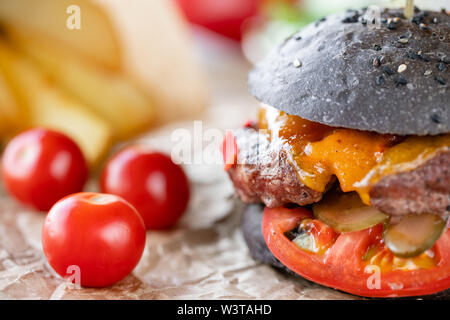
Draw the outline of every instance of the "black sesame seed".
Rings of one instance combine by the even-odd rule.
[[[420,25],[423,21],[427,15],[426,12],[421,12],[413,16],[413,18],[411,18],[411,22],[416,23],[414,24]]]
[[[446,68],[445,64],[442,62],[441,62],[437,65],[437,69],[440,71],[444,71]]]
[[[358,22],[359,18],[359,14],[355,13],[354,15],[350,16],[347,17],[342,20],[342,23],[354,23]]]
[[[381,62],[379,58],[377,56],[373,61],[372,63],[375,68],[378,68],[381,64]]]
[[[410,52],[409,50],[407,54],[408,58],[409,58],[413,60],[415,60],[419,57],[418,56],[414,51],[410,50]]]
[[[374,50],[379,51],[382,49],[380,45],[376,44],[374,46]]]
[[[295,37],[295,40],[300,41],[298,40],[302,40],[302,37],[299,35]]]
[[[431,119],[433,122],[437,124],[441,123],[441,120],[439,115],[437,114],[433,114],[432,116],[431,114]]]
[[[350,17],[347,17],[345,18],[340,22],[345,23],[353,23],[353,22]]]
[[[397,86],[403,85],[407,85],[408,83],[408,81],[403,77],[400,76],[396,78],[395,81]]]
[[[428,62],[430,61],[430,58],[426,57],[421,49],[418,53],[418,57],[423,61]]]
[[[396,73],[390,68],[391,67],[386,66],[382,68],[383,72],[389,76],[393,75],[394,74]]]
[[[363,26],[367,25],[367,20],[366,19],[362,19],[361,21],[362,25],[365,25]]]
[[[372,20],[372,24],[375,24],[376,23],[376,19],[374,17]]]
[[[417,16],[413,16],[415,17],[411,18],[411,22],[416,24],[419,25],[420,23],[419,17]]]
[[[442,85],[445,85],[446,84],[446,80],[442,77],[441,76],[437,76],[436,75],[435,80]]]
[[[398,24],[394,22],[390,22],[387,24],[387,28],[390,30],[396,30],[398,28]]]
[[[384,77],[380,75],[381,76],[377,76],[376,79],[376,84],[380,86],[384,84],[385,80],[385,78]]]
[[[450,64],[450,56],[442,56],[440,59],[440,61],[446,64]]]

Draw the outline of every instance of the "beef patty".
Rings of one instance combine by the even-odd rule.
[[[244,203],[262,203],[271,208],[293,203],[302,206],[320,201],[324,193],[315,191],[304,185],[297,175],[295,167],[288,159],[287,152],[282,145],[270,143],[266,137],[253,128],[248,128],[235,131],[235,136],[238,149],[237,163],[227,171],[234,185],[237,194]],[[400,216],[410,214],[432,213],[446,218],[450,212],[450,148],[438,153],[424,164],[411,171],[394,174],[384,177],[370,189],[371,205],[384,212],[393,216]],[[335,179],[328,184],[330,188],[335,181]]]
[[[260,135],[256,129],[240,129],[235,134],[236,141],[238,149],[237,164],[232,167],[228,170],[229,175],[234,185],[237,194],[243,202],[250,203],[258,203],[263,202],[266,206],[271,208],[281,206],[290,203],[294,203],[302,206],[320,201],[322,198],[323,193],[312,190],[303,184],[299,179],[293,166],[288,160],[287,155],[281,145],[277,145],[270,143],[264,135]]]
[[[450,147],[445,150],[437,153],[434,157],[412,171],[404,172],[387,176],[378,181],[370,190],[371,205],[393,216],[403,215],[413,213],[431,213],[445,217],[450,213]]]

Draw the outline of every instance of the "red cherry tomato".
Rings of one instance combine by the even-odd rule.
[[[111,285],[122,279],[132,271],[140,260],[144,249],[146,235],[144,222],[134,207],[122,198],[114,195],[95,193],[78,193],[67,197],[57,202],[48,213],[43,226],[42,243],[44,252],[52,268],[62,277],[71,276],[76,282],[77,276],[74,272],[79,272],[80,285],[88,287],[103,287]]]
[[[176,0],[184,12],[187,19],[191,22],[205,27],[224,36],[237,40],[241,40],[241,28],[243,23],[249,18],[258,14],[261,4],[264,0]]]
[[[22,203],[43,211],[49,210],[54,203],[66,195],[81,191],[86,181],[88,174],[87,164],[80,149],[71,139],[64,135],[54,131],[43,129],[33,129],[20,134],[11,140],[7,146],[2,159],[2,174],[5,185],[10,194]]]
[[[137,147],[129,147],[115,155],[108,163],[102,173],[101,180],[101,192],[119,195],[128,201],[136,208],[143,218],[147,229],[165,229],[169,228],[175,224],[185,211],[188,203],[190,193],[188,180],[182,168],[173,162],[170,157],[162,153],[146,151]]]

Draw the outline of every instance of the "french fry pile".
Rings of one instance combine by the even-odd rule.
[[[91,166],[99,163],[113,142],[130,138],[156,124],[198,113],[207,104],[207,93],[202,75],[193,57],[185,24],[171,1],[151,0],[44,0],[5,0],[0,2],[0,22],[2,29],[0,40],[0,136],[4,141],[16,133],[30,127],[40,126],[58,130],[73,138],[79,144]],[[78,19],[79,25],[71,29],[70,24]]]

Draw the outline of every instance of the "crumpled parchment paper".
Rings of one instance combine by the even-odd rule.
[[[84,288],[78,289],[68,284],[53,271],[46,261],[42,251],[40,238],[44,214],[25,209],[9,198],[1,197],[0,205],[0,299],[347,299],[351,296],[282,274],[268,266],[256,262],[250,257],[239,227],[240,217],[244,206],[231,197],[230,188],[223,176],[214,181],[203,185],[194,181],[194,199],[186,216],[174,230],[163,232],[148,232],[146,247],[143,257],[133,273],[112,287],[100,289]],[[213,188],[216,193],[223,192],[222,196],[211,197],[209,193],[203,195],[203,190],[209,187]],[[196,220],[204,218],[206,222],[197,225]]]
[[[173,230],[162,232],[148,232],[146,247],[142,259],[132,274],[113,286],[101,289],[84,288],[78,289],[68,284],[53,271],[46,261],[41,246],[41,229],[45,215],[23,207],[0,191],[0,299],[352,299],[356,297],[325,288],[307,281],[282,274],[268,266],[255,262],[250,256],[239,227],[243,205],[233,197],[233,189],[220,164],[183,164],[192,184],[192,195],[188,212]],[[202,53],[206,67],[212,78],[211,88],[214,97],[211,108],[201,117],[203,129],[214,128],[235,128],[255,116],[256,102],[246,91],[246,74],[250,66],[240,56],[237,48],[218,43]],[[176,129],[183,128],[193,131],[193,121],[187,121],[160,128],[140,137],[137,141],[159,150],[170,152],[174,144],[171,133]],[[95,178],[89,183],[88,190],[97,190],[97,182]]]

